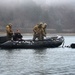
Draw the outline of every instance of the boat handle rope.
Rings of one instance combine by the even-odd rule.
[[[65,40],[63,36],[62,37],[63,41],[62,46],[62,48],[64,48]]]

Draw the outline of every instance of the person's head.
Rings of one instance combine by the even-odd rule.
[[[8,24],[6,27],[7,28],[9,28]]]
[[[20,30],[18,29],[15,31],[18,33],[20,33]]]
[[[43,24],[41,21],[38,26],[38,28],[41,28]]]
[[[43,22],[40,22],[39,25],[43,25]]]
[[[44,25],[47,25],[47,23],[44,23]]]
[[[47,27],[47,23],[44,23],[43,26],[45,29]]]
[[[7,25],[11,28],[12,28],[12,24],[10,23]]]

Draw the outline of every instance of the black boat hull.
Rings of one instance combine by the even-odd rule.
[[[54,38],[49,38],[42,41],[36,41],[30,40],[16,41],[8,41],[2,44],[1,43],[1,48],[9,49],[7,48],[11,49],[20,48],[22,49],[22,48],[26,49],[30,49],[41,48],[52,48],[59,47],[63,42],[64,41],[62,37],[58,39],[53,37]]]
[[[75,43],[72,43],[70,46],[71,48],[75,48]]]
[[[4,43],[4,42],[8,41],[8,40],[7,36],[0,36],[0,44]]]

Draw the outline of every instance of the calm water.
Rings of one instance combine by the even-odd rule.
[[[2,51],[0,48],[0,75],[75,75],[75,49],[67,48],[66,47],[62,48],[61,46],[58,48],[50,48],[38,50],[39,49],[21,49],[5,50],[3,49]],[[75,36],[64,36],[65,40],[65,45],[69,45],[73,42],[75,42]],[[30,36],[26,37],[29,38],[29,37]]]

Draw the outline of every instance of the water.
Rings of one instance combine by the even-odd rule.
[[[61,46],[57,48],[51,48],[43,49],[37,50],[39,49],[19,49],[7,50],[3,50],[5,49],[0,50],[0,75],[75,75],[75,49],[67,48],[66,47],[62,48]],[[75,36],[64,36],[65,40],[65,44],[63,45],[69,45],[74,42],[75,42]],[[29,37],[30,39],[29,35],[27,38]]]

